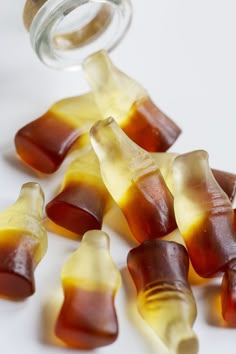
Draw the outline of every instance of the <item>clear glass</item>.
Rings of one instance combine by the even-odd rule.
[[[132,14],[132,8],[130,0],[39,0],[36,2],[33,0],[27,0],[24,12],[24,21],[30,32],[31,43],[34,50],[42,62],[48,66],[57,69],[78,70],[85,58],[99,50],[103,49],[109,52],[119,43],[127,31],[131,22]]]

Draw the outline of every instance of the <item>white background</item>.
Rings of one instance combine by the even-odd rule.
[[[133,22],[129,33],[112,55],[112,59],[120,68],[143,84],[159,107],[182,127],[183,133],[171,150],[183,152],[199,148],[209,151],[211,166],[236,173],[235,147],[236,87],[236,23],[235,19],[236,7],[236,0],[157,0],[153,1],[133,0],[134,14]],[[13,140],[15,132],[23,125],[44,113],[52,103],[62,98],[82,93],[88,89],[81,72],[71,73],[53,71],[43,66],[38,60],[30,47],[29,38],[23,27],[21,18],[24,0],[1,1],[0,22],[0,114],[1,118],[0,141],[0,206],[1,210],[15,200],[22,183],[39,179],[15,159]],[[48,337],[52,327],[53,309],[52,296],[57,292],[60,285],[60,269],[65,259],[79,244],[49,233],[49,246],[48,253],[38,267],[35,275],[37,290],[35,295],[26,301],[14,303],[0,298],[0,353],[48,354],[55,353],[67,354],[72,350],[53,344]],[[111,346],[97,350],[96,353],[111,353],[115,354],[128,353],[144,354],[164,353],[151,331],[140,328],[137,314],[129,303],[134,300],[135,291],[125,268],[127,251],[133,246],[128,240],[128,229],[121,215],[113,212],[106,219],[106,229],[111,236],[111,253],[122,272],[123,284],[116,301],[120,327],[119,339]],[[194,327],[200,342],[200,354],[210,354],[235,353],[236,329],[224,328],[218,317],[214,300],[220,289],[213,284],[203,287],[193,288],[198,306],[198,317]],[[45,190],[47,200],[56,186],[56,176],[40,181]]]

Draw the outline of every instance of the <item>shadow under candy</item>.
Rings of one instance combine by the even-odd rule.
[[[27,175],[32,178],[35,178],[36,176],[41,177],[41,175],[36,170],[35,172],[28,166],[22,161],[18,158],[16,153],[12,148],[3,152],[2,156],[5,162],[11,167],[18,173],[23,173]]]

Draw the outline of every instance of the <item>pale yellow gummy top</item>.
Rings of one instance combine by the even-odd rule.
[[[174,161],[173,167],[174,187],[174,204],[176,219],[180,232],[184,235],[193,224],[196,225],[201,222],[207,217],[209,212],[222,212],[233,209],[229,199],[219,186],[214,177],[209,165],[208,154],[205,150],[197,150],[185,154],[179,155]]]
[[[41,186],[37,183],[30,182],[23,184],[19,196],[15,203],[4,210],[0,214],[0,238],[4,236],[4,231],[6,231],[9,236],[9,231],[12,231],[22,233],[22,235],[28,235],[40,243],[38,254],[36,258],[38,258],[37,262],[43,257],[46,252],[47,248],[47,233],[43,223],[43,219],[44,195]]]
[[[159,173],[159,168],[153,159],[151,154],[134,143],[121,129],[113,118],[109,118],[99,121],[94,125],[90,131],[91,142],[100,162],[101,173],[104,183],[114,199],[118,202],[123,196],[131,185],[139,180],[143,176],[156,171]]]
[[[116,293],[121,284],[121,276],[119,271],[112,259],[109,250],[109,237],[105,232],[98,230],[93,230],[85,233],[79,247],[69,258],[64,265],[61,273],[62,281],[64,286],[72,286],[88,290],[99,290],[104,291],[108,290]]]
[[[103,118],[114,117],[120,125],[127,117],[134,102],[141,100],[147,97],[148,95],[145,89],[141,85],[121,71],[113,64],[108,54],[104,51],[100,51],[93,54],[86,59],[83,64],[84,73],[86,78],[95,97],[96,102],[103,116]]]

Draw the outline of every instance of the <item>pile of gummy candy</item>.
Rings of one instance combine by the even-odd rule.
[[[181,132],[180,128],[155,105],[143,87],[114,66],[106,52],[100,51],[87,58],[82,67],[91,89],[90,93],[62,100],[53,105],[44,115],[21,128],[15,135],[15,148],[20,159],[32,169],[43,174],[51,174],[57,171],[67,157],[71,156],[58,193],[45,207],[47,217],[53,224],[83,238],[79,247],[64,264],[61,275],[64,299],[55,324],[55,334],[68,346],[83,349],[92,349],[113,343],[118,335],[118,322],[115,307],[115,297],[121,283],[121,276],[109,253],[109,237],[102,229],[104,215],[116,204],[126,219],[133,236],[140,245],[130,250],[127,257],[127,266],[137,290],[137,307],[141,316],[166,346],[170,353],[185,354],[196,354],[198,350],[198,339],[192,328],[197,315],[196,304],[189,282],[189,262],[199,277],[210,278],[223,274],[221,289],[222,317],[231,325],[236,325],[236,238],[233,203],[236,190],[236,175],[209,168],[207,151],[199,150],[179,155],[167,152]],[[47,251],[47,231],[43,222],[44,194],[39,184],[30,182],[23,185],[19,197],[15,203],[0,213],[0,294],[14,299],[30,297],[35,292],[34,270]]]

